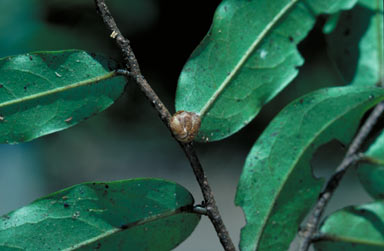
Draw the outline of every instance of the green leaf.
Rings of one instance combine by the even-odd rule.
[[[68,128],[93,115],[106,109],[123,93],[126,82],[123,77],[117,77],[114,71],[116,64],[111,60],[82,51],[70,50],[66,51],[40,52],[8,57],[0,59],[0,143],[14,143],[28,141],[44,135]]]
[[[269,0],[252,1],[224,0],[216,10],[212,26],[205,38],[192,54],[182,71],[179,79],[176,97],[176,110],[183,110],[198,113],[202,118],[202,124],[196,140],[205,142],[218,140],[227,137],[241,129],[255,117],[263,106],[281,91],[298,73],[297,67],[303,64],[303,59],[300,55],[296,46],[307,34],[313,26],[316,20],[316,15],[322,13],[333,13],[339,10],[352,7],[356,0],[314,0],[310,1],[288,0],[274,0],[272,4]]]
[[[328,17],[324,25],[323,30],[324,33],[327,34],[331,33],[337,26],[337,25],[339,21],[340,16],[342,12],[338,12],[338,13],[332,15]]]
[[[310,162],[313,153],[321,145],[335,139],[347,144],[355,132],[361,118],[365,112],[379,102],[384,99],[384,89],[371,87],[354,87],[348,87],[323,89],[307,95],[294,101],[278,114],[259,138],[249,153],[240,179],[236,196],[236,205],[241,206],[246,216],[247,225],[242,229],[240,246],[242,250],[287,250],[290,242],[296,233],[303,218],[316,200],[324,181],[314,178],[311,171]]]
[[[175,247],[189,236],[200,220],[200,216],[189,212],[194,202],[192,195],[183,187],[172,182],[158,179],[133,179],[106,183],[85,183],[68,188],[37,200],[29,205],[5,215],[0,218],[0,249],[31,250],[144,250],[169,250]]]
[[[357,85],[371,86],[376,84],[384,78],[384,44],[383,31],[384,27],[383,22],[383,0],[359,0],[357,4],[352,10],[341,13],[337,27],[327,36],[328,50],[329,54],[345,81],[352,84]]]
[[[383,201],[379,201],[361,206],[351,206],[338,211],[326,218],[320,229],[320,239],[315,244],[315,249],[319,251],[379,251],[384,249],[384,206]]]
[[[373,162],[377,162],[375,165],[374,163],[368,164],[360,164],[357,170],[357,174],[362,184],[365,189],[373,198],[380,199],[384,199],[384,130],[373,144],[368,149],[365,154]]]

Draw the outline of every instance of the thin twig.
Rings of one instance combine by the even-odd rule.
[[[338,186],[341,180],[348,168],[355,164],[363,156],[360,154],[358,154],[358,149],[359,150],[384,110],[384,102],[381,102],[376,106],[367,119],[352,142],[344,158],[340,164],[336,169],[334,173],[327,182],[325,187],[321,193],[313,211],[308,221],[304,230],[301,234],[303,239],[300,246],[299,251],[307,251],[311,243],[313,237],[317,229],[319,222],[327,204]]]
[[[117,72],[128,77],[132,77],[136,82],[141,90],[156,110],[164,123],[168,128],[172,132],[169,126],[171,115],[168,110],[153,90],[141,73],[137,60],[130,46],[130,42],[122,35],[115,22],[104,0],[95,0],[98,12],[111,33],[111,38],[114,38],[121,51],[126,65],[126,71],[119,71]],[[223,222],[215,201],[212,191],[209,185],[208,181],[192,143],[184,143],[177,141],[185,153],[193,170],[202,192],[204,199],[204,205],[207,210],[207,214],[213,225],[216,231],[224,250],[231,251],[236,250],[225,226]]]

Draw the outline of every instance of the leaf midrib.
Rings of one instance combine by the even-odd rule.
[[[8,101],[1,103],[0,104],[0,108],[32,100],[55,94],[61,92],[80,87],[96,83],[113,77],[117,75],[115,71],[112,71],[100,76],[95,77],[68,85],[56,88],[41,92],[18,98]]]
[[[352,110],[354,110],[366,102],[367,101],[364,101],[352,107],[324,125],[319,132],[315,134],[312,141],[308,142],[302,150],[302,151],[298,153],[297,157],[294,161],[292,165],[292,166],[296,166],[299,161],[301,156],[306,152],[311,143],[317,140],[319,136],[333,124]],[[265,227],[268,221],[273,210],[274,206],[270,207],[267,214],[263,219],[267,219],[262,225],[260,233],[257,238],[256,244],[256,248],[260,243],[260,238],[264,232]],[[276,193],[278,197],[280,195],[282,190],[291,174],[293,170],[292,168],[291,168],[285,177],[281,185]],[[317,105],[324,102],[329,99],[325,99],[315,105]],[[310,108],[313,109],[313,107]],[[274,203],[271,204],[274,205]],[[308,112],[307,110],[306,113]]]
[[[104,238],[119,232],[124,231],[131,228],[158,220],[164,218],[179,214],[180,213],[186,212],[185,208],[181,207],[182,208],[177,208],[174,210],[167,211],[144,219],[133,222],[127,225],[126,228],[114,228],[111,230],[106,231],[102,234],[98,235],[94,237],[77,244],[72,246],[69,248],[63,249],[63,251],[70,251],[75,250],[79,248],[84,247],[96,241]]]
[[[319,242],[324,241],[330,241],[334,242],[336,241],[348,243],[353,244],[375,246],[380,247],[384,247],[384,246],[383,242],[374,241],[370,240],[365,240],[356,236],[349,236],[351,237],[346,236],[331,234],[326,234],[326,233],[322,235],[320,240],[319,241]]]
[[[292,6],[296,4],[299,0],[293,0],[284,7],[267,25],[266,27],[259,35],[245,53],[235,66],[234,68],[221,84],[198,114],[201,116],[205,115],[206,113],[211,107],[217,99],[218,97],[224,90],[232,80],[237,73],[247,60],[252,54],[260,43],[277,23],[288,11]]]

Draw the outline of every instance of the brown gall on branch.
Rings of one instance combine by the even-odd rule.
[[[181,111],[177,111],[172,117],[170,121],[170,127],[174,136],[175,136],[177,140],[186,143],[192,142],[196,136],[200,128],[201,122],[200,116],[195,113],[191,112]]]
[[[104,0],[95,0],[97,10],[103,21],[111,33],[109,34],[116,42],[122,53],[124,61],[126,65],[126,69],[116,71],[116,73],[128,77],[133,78],[138,85],[140,89],[158,113],[161,119],[170,130],[176,140],[176,135],[174,135],[170,127],[170,122],[172,117],[168,110],[148,83],[147,81],[141,73],[137,60],[130,46],[130,42],[122,35],[115,22]],[[216,231],[224,250],[229,251],[236,251],[235,247],[223,222],[215,201],[214,197],[206,176],[193,146],[192,142],[186,143],[177,140],[182,149],[186,155],[189,161],[196,178],[198,182],[204,198],[204,203],[208,212],[206,212]]]
[[[344,158],[340,164],[336,169],[334,173],[327,182],[325,187],[320,194],[317,202],[308,220],[304,229],[301,233],[302,241],[299,250],[302,251],[307,251],[309,248],[317,230],[320,220],[326,207],[334,192],[338,186],[341,180],[348,169],[362,159],[363,159],[363,155],[358,152],[376,123],[379,118],[384,112],[384,101],[376,105],[376,106],[362,126],[353,140]]]

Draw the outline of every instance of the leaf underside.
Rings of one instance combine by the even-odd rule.
[[[126,82],[123,77],[115,77],[116,64],[108,59],[82,51],[74,50],[66,51],[40,52],[8,57],[0,59],[0,143],[15,143],[29,141],[44,135],[68,128],[91,116],[104,110],[112,104],[123,93]]]
[[[298,51],[296,46],[307,34],[313,26],[318,14],[334,13],[342,9],[351,8],[357,0],[314,0],[310,1],[296,0],[252,1],[224,0],[217,9],[214,16],[212,27],[206,36],[190,57],[183,69],[179,78],[176,96],[176,111],[183,110],[198,113],[202,118],[202,124],[196,140],[204,142],[223,139],[238,131],[253,119],[264,105],[280,92],[296,76],[298,71],[297,67],[303,64],[303,60]]]
[[[319,146],[333,139],[337,139],[346,145],[354,134],[360,119],[366,111],[384,99],[384,90],[380,88],[342,87],[344,88],[330,88],[317,91],[298,99],[289,105],[274,119],[256,142],[248,156],[240,179],[236,196],[236,205],[241,206],[246,216],[247,225],[242,229],[240,246],[242,250],[287,250],[290,243],[297,231],[301,221],[316,200],[324,181],[315,179],[311,174],[310,162],[312,155]]]
[[[384,237],[383,233],[384,229],[384,206],[383,201],[378,201],[372,203],[360,206],[351,206],[340,210],[327,217],[320,228],[320,240],[314,243],[315,249],[318,251],[379,251],[384,249]]]
[[[174,183],[158,179],[134,179],[104,183],[85,183],[68,188],[37,200],[29,205],[5,215],[0,218],[0,250],[116,250],[169,250],[175,247],[190,235],[199,221],[201,216],[185,211],[192,207],[194,201],[191,194],[184,188]]]
[[[384,27],[383,10],[383,0],[360,0],[352,10],[341,13],[338,19],[338,23],[331,33],[326,37],[328,46],[328,53],[342,76],[348,84],[371,86],[375,85],[384,78],[384,38],[383,31]]]

